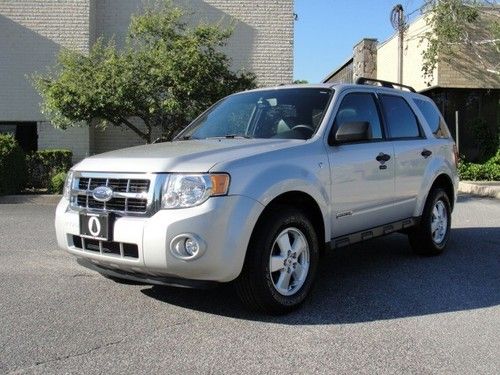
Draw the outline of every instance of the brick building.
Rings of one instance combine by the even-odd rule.
[[[87,126],[77,127],[65,131],[55,130],[40,112],[40,98],[27,77],[33,73],[46,71],[47,67],[55,64],[57,53],[63,47],[86,53],[95,40],[101,36],[107,38],[114,37],[118,45],[123,44],[131,15],[138,12],[144,4],[144,0],[0,0],[0,94],[0,132],[14,133],[25,150],[53,148],[68,148],[73,150],[75,162],[88,155],[141,143],[140,139],[128,130],[114,127],[102,132]],[[222,20],[235,20],[235,31],[228,44],[226,51],[231,58],[233,70],[245,69],[254,72],[260,85],[274,85],[292,82],[293,67],[293,0],[275,0],[260,2],[249,0],[175,0],[175,4],[185,8],[201,20],[212,22]]]
[[[464,48],[458,49],[453,56],[440,56],[440,60],[430,79],[424,79],[422,72],[422,52],[426,46],[426,41],[421,38],[430,29],[423,15],[409,24],[404,36],[403,63],[403,82],[435,100],[455,137],[455,112],[459,111],[460,152],[472,161],[481,153],[477,148],[473,127],[470,125],[479,120],[485,122],[493,134],[500,135],[500,76],[486,71],[473,52]],[[335,82],[352,83],[360,76],[398,82],[398,37],[395,35],[381,44],[375,39],[364,39],[354,46],[352,55],[347,61],[324,78],[324,82]],[[481,55],[485,62],[493,66],[499,62],[500,54],[485,45]],[[482,13],[483,28],[492,19],[500,19],[500,7],[493,7]],[[481,29],[469,31],[481,38]]]

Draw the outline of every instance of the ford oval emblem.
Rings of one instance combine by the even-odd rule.
[[[107,202],[111,199],[113,195],[113,189],[107,186],[98,186],[93,190],[92,195],[94,199],[100,202]]]

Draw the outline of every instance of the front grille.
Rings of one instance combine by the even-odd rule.
[[[87,183],[89,191],[90,190],[94,190],[96,187],[101,186],[107,185],[107,180],[103,178],[91,178]]]
[[[139,180],[133,179],[135,180],[130,180],[129,192],[134,192],[138,193],[143,192],[147,192],[149,189],[149,185],[150,181],[148,180]]]
[[[126,207],[126,198],[112,198],[110,201],[106,202],[106,206],[108,210],[127,210]]]
[[[104,209],[105,208],[105,204],[104,202],[96,201],[93,197],[89,196],[87,196],[87,207],[90,208]]]
[[[150,188],[152,182],[148,179],[128,178],[100,177],[90,177],[82,176],[76,178],[75,186],[76,190],[73,190],[72,205],[79,208],[108,211],[114,211],[122,213],[141,214],[147,213],[148,205],[148,195]],[[100,186],[109,186],[113,191],[113,196],[108,202],[100,202],[93,198],[92,194],[93,190]]]
[[[115,179],[80,177],[78,183],[78,190],[93,190],[99,186],[107,186],[112,187],[113,191],[120,192],[128,192],[137,193],[148,192],[150,183],[150,181],[145,179]]]
[[[115,255],[124,258],[138,258],[138,246],[135,244],[114,242],[108,241],[104,241],[86,238],[75,235],[73,235],[73,246],[78,249],[85,251],[88,251],[104,255]]]
[[[128,199],[127,204],[127,210],[129,211],[138,212],[142,212],[146,210],[146,204],[148,203],[141,199]]]
[[[130,180],[122,179],[109,179],[108,182],[108,186],[112,188],[114,191],[119,192],[127,192],[128,186],[128,181]]]

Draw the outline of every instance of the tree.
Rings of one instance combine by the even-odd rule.
[[[132,17],[126,46],[120,51],[112,41],[106,42],[100,39],[93,45],[87,55],[65,49],[60,52],[57,66],[46,74],[38,74],[33,77],[34,84],[42,97],[42,110],[55,127],[65,129],[81,122],[92,123],[101,128],[111,125],[128,127],[146,143],[153,142],[153,129],[159,129],[164,139],[170,139],[197,115],[219,99],[234,92],[255,87],[255,77],[252,73],[242,72],[235,73],[230,70],[230,60],[221,50],[232,33],[231,29],[209,24],[200,24],[190,28],[184,21],[185,14],[180,8],[174,7],[170,1],[163,0],[155,3],[146,9],[144,13]],[[141,125],[134,118],[140,119]]]
[[[295,81],[294,79],[293,84],[306,84],[310,83],[306,80],[298,79],[296,80]]]
[[[495,1],[489,0],[425,0],[422,10],[428,15],[427,20],[430,30],[423,35],[423,39],[427,40],[428,44],[422,54],[424,63],[422,69],[425,78],[431,78],[439,60],[446,56],[451,59],[460,49],[468,51],[476,58],[481,68],[485,72],[496,76],[500,75],[499,63],[500,45],[500,8]]]

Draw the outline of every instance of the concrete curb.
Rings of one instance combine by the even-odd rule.
[[[491,198],[500,199],[500,183],[490,182],[484,181],[460,181],[458,189],[459,193],[465,193],[478,196]]]
[[[53,205],[58,203],[62,196],[63,195],[56,195],[41,194],[37,195],[14,195],[0,196],[0,204],[30,204]]]

